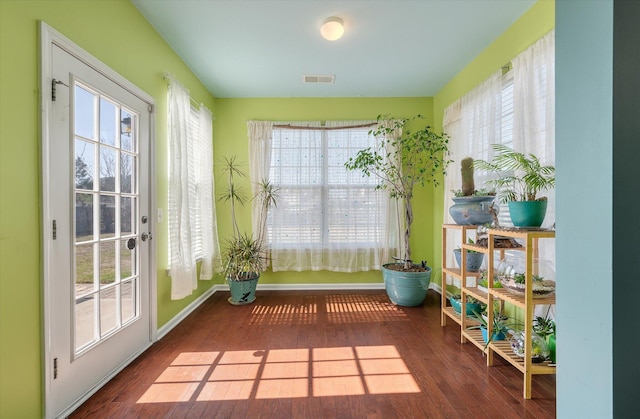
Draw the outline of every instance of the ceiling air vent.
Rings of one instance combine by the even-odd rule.
[[[335,80],[335,76],[333,75],[304,75],[303,78],[304,83],[326,84],[333,84]]]

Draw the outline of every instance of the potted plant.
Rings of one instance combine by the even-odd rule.
[[[466,305],[465,313],[469,316],[473,316],[475,312],[481,312],[486,309],[486,305],[472,296],[467,295],[465,299],[465,307]],[[449,298],[451,305],[455,312],[460,314],[462,311],[462,299],[460,294],[453,294]]]
[[[354,158],[350,158],[344,165],[349,170],[361,170],[364,176],[376,176],[380,181],[376,188],[388,190],[391,197],[401,201],[404,208],[403,226],[402,220],[398,219],[400,231],[404,226],[404,254],[398,259],[401,263],[386,263],[382,268],[386,291],[393,304],[404,306],[417,306],[423,302],[429,285],[432,269],[425,263],[415,265],[412,261],[410,240],[413,217],[412,199],[414,194],[414,186],[432,183],[437,186],[449,163],[448,154],[448,137],[445,133],[437,134],[429,125],[414,130],[409,127],[410,122],[424,119],[419,115],[410,119],[395,119],[379,115],[377,129],[368,132],[380,139],[377,147],[360,150]]]
[[[246,177],[246,175],[237,163],[235,157],[225,158],[223,170],[227,181],[227,187],[218,200],[230,203],[232,235],[226,242],[226,247],[223,253],[223,271],[229,286],[231,295],[228,300],[232,305],[240,305],[249,304],[256,300],[255,293],[260,274],[265,270],[268,250],[264,239],[265,229],[261,228],[255,237],[245,232],[240,231],[236,218],[236,205],[243,205],[249,200],[235,182],[235,176]],[[277,204],[277,190],[267,180],[258,185],[258,191],[252,199],[259,199],[261,209],[260,220],[266,220],[266,214],[271,206]]]
[[[488,191],[484,189],[476,190],[474,179],[474,159],[471,157],[466,157],[460,161],[461,171],[462,189],[452,191],[454,204],[449,208],[449,212],[456,224],[463,225],[480,225],[490,223],[494,220],[490,210],[493,205],[495,195],[495,191]],[[495,206],[496,215],[498,210]]]
[[[484,258],[484,253],[473,250],[467,249],[466,252],[465,262],[466,270],[469,272],[477,272],[482,265]],[[459,267],[461,267],[461,259],[462,249],[458,247],[459,248],[454,249],[454,253],[455,259]],[[468,244],[474,244],[474,241],[470,238],[468,238]]]
[[[556,325],[554,320],[549,317],[549,314],[551,306],[550,305],[544,317],[540,316],[536,316],[533,322],[533,331],[546,341],[547,347],[549,351],[549,358],[552,363],[556,363]]]
[[[479,321],[478,325],[470,327],[469,329],[481,329],[483,339],[485,343],[485,351],[491,341],[499,341],[507,339],[508,336],[514,334],[513,328],[517,326],[521,326],[520,323],[513,321],[509,323],[509,317],[503,315],[499,312],[496,312],[492,320],[492,332],[490,337],[488,333],[488,317],[478,311],[474,311],[475,320]]]
[[[502,202],[508,204],[512,223],[518,227],[540,227],[546,214],[547,198],[538,196],[539,192],[551,189],[555,186],[555,170],[554,166],[542,164],[537,156],[518,152],[505,145],[495,144],[491,147],[496,153],[491,162],[480,160],[474,162],[475,168],[492,172],[498,175],[498,178],[487,181],[487,183],[498,190],[498,195]]]

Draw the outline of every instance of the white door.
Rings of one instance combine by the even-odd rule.
[[[108,378],[148,347],[151,341],[150,264],[152,221],[150,214],[150,104],[52,42],[50,48],[52,81],[51,86],[50,105],[50,119],[43,129],[48,129],[44,168],[45,226],[45,325],[47,380],[46,408],[47,416],[67,414]]]

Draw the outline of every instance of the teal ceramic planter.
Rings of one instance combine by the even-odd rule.
[[[449,212],[457,225],[480,225],[490,223],[494,220],[489,211],[489,209],[495,198],[494,196],[464,196],[462,197],[453,197],[454,204],[449,208]],[[494,210],[498,211],[497,205]]]
[[[496,334],[494,331],[492,334],[492,341],[501,341],[505,340],[506,337],[504,333],[500,333]],[[483,327],[481,327],[482,336],[484,340],[485,343],[488,343],[488,332],[487,328]]]
[[[481,313],[483,309],[479,303],[474,303],[466,302],[466,312],[467,316],[473,316],[474,312]],[[460,299],[453,298],[453,295],[449,300],[455,312],[459,314],[461,313],[462,304]]]
[[[261,275],[255,273],[256,277],[242,280],[232,280],[228,278],[227,279],[231,295],[228,300],[229,303],[233,305],[244,305],[253,303],[256,299],[255,294],[258,281]]]
[[[542,200],[540,201],[514,201],[508,202],[509,211],[512,223],[517,227],[540,227],[544,220],[546,214],[547,204],[547,200]]]
[[[400,264],[385,264],[382,268],[383,277],[386,291],[388,296],[392,303],[396,305],[409,307],[418,306],[424,301],[430,282],[432,269],[429,266],[425,272],[405,272],[388,269],[387,266],[394,265],[402,265]]]

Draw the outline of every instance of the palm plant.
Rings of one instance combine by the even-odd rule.
[[[278,190],[268,181],[263,181],[258,184],[258,191],[252,199],[258,199],[260,203],[259,225],[260,229],[255,237],[240,230],[236,217],[236,205],[242,206],[250,200],[240,186],[236,185],[235,177],[246,177],[246,173],[241,168],[234,157],[225,157],[223,171],[226,177],[227,187],[217,200],[230,203],[232,233],[232,237],[226,240],[226,248],[223,255],[224,265],[223,272],[228,279],[238,281],[256,278],[260,272],[265,271],[267,256],[267,250],[265,242],[266,226],[266,216],[271,206],[276,206],[277,202]]]
[[[413,220],[412,200],[413,196],[414,186],[418,184],[423,186],[429,182],[437,186],[441,177],[452,160],[448,160],[448,137],[445,133],[437,134],[428,126],[415,130],[410,130],[407,126],[407,122],[424,118],[419,115],[410,119],[405,118],[395,119],[380,114],[377,118],[378,128],[368,133],[380,139],[376,148],[368,148],[359,151],[355,158],[351,158],[345,163],[345,167],[350,170],[360,170],[366,176],[374,175],[381,181],[375,188],[388,190],[391,197],[401,200],[404,205],[404,253],[402,257],[405,271],[412,269],[410,241],[411,227]]]
[[[486,170],[497,174],[499,178],[486,181],[488,185],[498,190],[498,195],[503,203],[511,201],[533,201],[546,198],[538,198],[538,193],[553,188],[555,184],[555,167],[550,165],[542,165],[538,157],[532,154],[525,154],[514,150],[507,146],[499,144],[493,144],[492,148],[497,153],[491,162],[480,160],[474,160],[474,167],[481,170]]]

